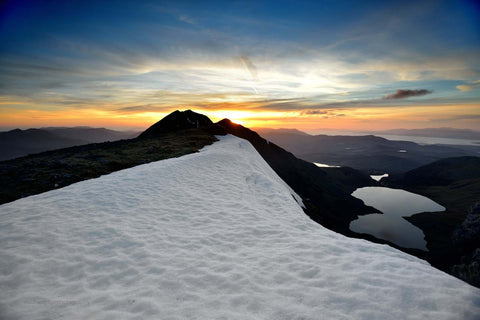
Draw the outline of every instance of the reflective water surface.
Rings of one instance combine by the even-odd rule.
[[[423,196],[399,189],[394,189],[383,187],[365,187],[355,190],[351,195],[362,200],[365,204],[380,210],[384,214],[371,214],[362,216],[350,223],[350,229],[355,232],[370,234],[378,238],[390,241],[400,246],[408,248],[416,248],[427,251],[423,231],[401,217],[411,216],[411,215],[422,212],[432,212],[445,211],[444,207],[429,199]]]
[[[383,177],[387,177],[390,175],[387,173],[380,175],[370,175],[371,178],[377,181],[380,181]]]

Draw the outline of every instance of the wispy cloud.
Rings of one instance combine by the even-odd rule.
[[[455,115],[444,117],[440,117],[432,120],[440,121],[443,121],[448,122],[460,120],[478,120],[480,119],[480,115],[478,114],[457,114],[459,115]]]
[[[256,66],[253,63],[248,57],[244,55],[240,55],[239,58],[242,63],[251,75],[253,80],[258,81],[258,75]]]
[[[196,25],[196,21],[194,19],[189,16],[185,14],[181,14],[178,18],[180,21],[190,24],[194,25],[195,23]]]
[[[386,96],[382,98],[387,100],[398,99],[404,99],[412,97],[421,96],[428,95],[426,94],[430,94],[433,92],[431,90],[423,89],[413,90],[405,89],[407,90],[400,89],[395,93]]]
[[[480,80],[478,80],[470,84],[461,85],[457,85],[456,88],[461,91],[464,92],[472,90],[478,88],[480,88]]]

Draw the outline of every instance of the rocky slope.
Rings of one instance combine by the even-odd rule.
[[[447,211],[439,213],[422,213],[411,216],[406,219],[424,231],[427,247],[431,250],[427,259],[433,265],[448,272],[453,272],[454,265],[468,264],[471,259],[475,260],[475,251],[480,248],[480,241],[463,241],[473,235],[478,218],[475,214],[475,205],[480,199],[480,157],[458,157],[440,160],[402,174],[393,175],[387,178],[382,179],[381,183],[390,187],[403,189],[426,196],[445,207]],[[477,278],[469,275],[462,278],[477,286],[480,280],[477,273]],[[462,274],[457,267],[456,275]]]

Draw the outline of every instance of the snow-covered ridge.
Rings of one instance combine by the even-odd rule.
[[[431,267],[427,263],[389,247],[349,238],[328,230],[312,221],[304,214],[286,186],[247,141],[231,136],[227,136],[198,153],[143,165],[0,206],[0,319],[323,319],[475,319],[480,313],[480,290]]]

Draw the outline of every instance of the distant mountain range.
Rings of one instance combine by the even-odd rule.
[[[388,135],[416,136],[423,137],[433,137],[442,138],[459,139],[480,140],[480,131],[470,130],[466,129],[446,128],[427,128],[423,129],[396,129],[380,131],[372,131],[371,134]]]
[[[298,157],[307,161],[339,166],[346,166],[371,173],[397,173],[404,172],[443,158],[466,156],[480,156],[480,146],[468,146],[460,145],[456,146],[438,145],[422,145],[408,141],[393,141],[372,135],[360,136],[309,135],[301,131],[281,129],[277,130],[265,129],[257,129],[260,135],[269,140],[290,151]]]
[[[46,151],[92,143],[96,143],[126,139],[136,137],[139,133],[130,131],[126,132],[111,130],[103,128],[79,127],[48,127],[39,129],[29,129],[25,130],[17,129],[5,132],[0,132],[0,160],[6,160]]]
[[[78,139],[80,136],[82,140],[88,141],[88,143],[99,143],[109,141],[114,141],[124,139],[130,139],[138,136],[140,132],[132,131],[122,131],[114,130],[103,128],[96,128],[84,126],[78,127],[50,127],[42,128],[40,129],[45,130],[62,137],[74,139]]]

